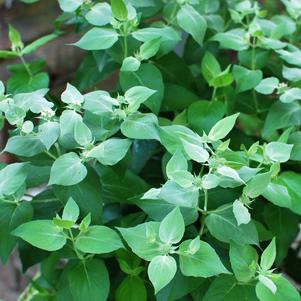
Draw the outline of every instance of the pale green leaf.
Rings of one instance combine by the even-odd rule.
[[[174,244],[179,242],[182,238],[184,234],[185,228],[184,220],[180,210],[177,206],[173,211],[172,211],[164,218],[160,224],[159,231],[159,236],[161,240],[162,241],[168,244]]]
[[[123,245],[118,234],[113,230],[107,227],[103,226],[90,226],[88,230],[84,232],[79,234],[79,235],[76,239],[75,245],[77,249],[85,253],[98,254],[102,254],[112,252],[123,247]]]
[[[69,186],[77,184],[82,181],[86,177],[87,173],[86,167],[82,164],[81,160],[76,153],[72,152],[63,155],[57,159],[51,167],[49,185],[55,184],[58,185]]]
[[[35,220],[21,225],[16,229],[12,233],[12,234],[21,238],[29,243],[34,246],[41,249],[49,251],[55,251],[61,249],[65,245],[66,241],[66,236],[61,228],[57,227],[52,221],[46,220]]]
[[[175,260],[173,257],[166,255],[162,255],[164,256],[157,256],[152,259],[148,267],[148,274],[149,278],[153,285],[155,290],[155,295],[170,282],[174,277],[176,273],[177,269],[177,265]]]

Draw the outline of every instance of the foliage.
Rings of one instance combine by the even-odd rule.
[[[58,0],[63,13],[56,21],[56,32],[25,46],[17,29],[9,27],[11,50],[0,50],[0,58],[20,58],[21,64],[8,66],[12,74],[6,86],[0,82],[0,117],[13,127],[4,151],[13,155],[22,163],[2,164],[0,172],[0,255],[4,264],[17,245],[24,270],[38,263],[41,269],[20,299],[33,301],[90,300],[142,301],[146,300],[263,301],[300,301],[299,293],[281,272],[288,251],[297,234],[301,211],[300,162],[301,126],[301,51],[298,47],[301,29],[301,8],[298,0],[282,0],[282,14],[274,12],[269,1],[260,4],[256,1],[182,0],[114,0],[110,2],[75,0]],[[79,30],[83,36],[72,45],[87,51],[72,84],[68,83],[60,97],[49,92],[49,77],[41,61],[25,61],[27,55],[64,32],[67,24]],[[100,90],[99,84],[107,80],[113,82],[118,74],[118,78],[112,91]]]

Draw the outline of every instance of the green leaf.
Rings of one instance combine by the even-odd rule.
[[[91,222],[91,213],[90,213],[84,217],[81,222],[79,226],[79,230],[83,232],[87,231],[89,226],[90,226]]]
[[[52,221],[46,220],[35,220],[21,225],[12,232],[12,234],[21,238],[29,243],[34,246],[41,249],[49,251],[55,251],[61,249],[66,243],[67,236],[63,232],[62,228],[56,226]]]
[[[3,263],[6,263],[17,242],[17,238],[12,235],[11,236],[11,232],[20,225],[30,221],[32,217],[33,213],[33,209],[30,202],[9,203],[4,201],[0,201],[0,256]]]
[[[255,198],[264,193],[267,188],[268,184],[269,185],[271,177],[271,173],[270,172],[266,172],[266,173],[257,174],[249,181],[244,189],[244,194],[251,198]]]
[[[87,176],[87,171],[86,167],[82,164],[81,160],[76,153],[72,152],[63,155],[57,159],[51,167],[49,184],[51,185],[55,184],[58,185],[69,186],[77,184],[81,182]]]
[[[230,244],[230,262],[234,273],[237,280],[243,282],[247,282],[251,281],[254,277],[257,269],[258,259],[258,255],[255,249],[251,246],[244,244],[239,244],[232,242]]]
[[[138,57],[142,60],[147,60],[156,55],[160,48],[161,42],[161,38],[157,38],[152,40],[147,41],[140,46]]]
[[[139,41],[144,42],[160,38],[161,39],[161,43],[159,53],[161,55],[167,54],[169,52],[174,49],[174,48],[178,43],[181,39],[181,37],[178,31],[176,31],[173,27],[167,26],[163,26],[165,27],[149,27],[137,30],[132,33],[132,36]]]
[[[103,194],[97,173],[90,169],[89,170],[87,177],[81,182],[75,185],[69,186],[54,186],[53,189],[56,197],[63,203],[67,203],[70,197],[76,202],[80,209],[82,216],[85,216],[90,213],[91,215],[91,219],[94,224],[102,224]]]
[[[255,89],[257,92],[265,95],[272,94],[278,86],[279,85],[279,81],[278,78],[274,77],[270,77],[262,80],[255,88]]]
[[[284,78],[290,81],[297,82],[301,80],[301,69],[299,68],[290,68],[286,66],[283,66],[282,74]]]
[[[218,76],[214,78],[209,82],[209,86],[217,88],[225,87],[231,85],[234,79],[232,73],[230,73],[230,70],[231,66],[229,65],[226,69],[219,74],[218,75]]]
[[[133,72],[137,71],[140,67],[141,64],[139,60],[138,60],[134,57],[131,56],[124,59],[122,65],[120,69],[120,71],[125,72]]]
[[[85,17],[90,24],[97,26],[102,26],[106,25],[112,21],[113,19],[111,8],[109,4],[107,3],[98,3],[93,6],[92,6],[88,12],[85,16]]]
[[[29,44],[22,50],[22,54],[30,54],[35,51],[42,46],[57,38],[58,36],[58,34],[54,33],[52,34],[46,35],[40,38]]]
[[[58,0],[60,7],[63,11],[68,12],[73,12],[83,4],[84,0]]]
[[[282,50],[276,50],[276,51],[280,56],[281,59],[288,63],[292,65],[299,66],[300,68],[301,64],[301,51],[298,49],[294,51],[289,51],[281,49]]]
[[[188,164],[186,159],[182,152],[179,150],[177,150],[168,162],[166,166],[166,173],[169,179],[174,179],[174,176],[177,172],[182,171],[187,171],[188,167]]]
[[[233,213],[237,222],[238,227],[239,226],[242,224],[248,224],[251,220],[251,216],[249,212],[247,207],[239,200],[235,200],[233,204]]]
[[[17,48],[23,48],[23,44],[21,38],[21,36],[18,30],[11,25],[9,23],[9,31],[8,36],[9,34],[9,39],[12,45],[12,49],[15,50]]]
[[[268,114],[265,120],[263,131],[263,136],[268,137],[274,131],[278,129],[285,128],[290,126],[301,125],[301,109],[300,105],[296,102],[290,103],[283,103],[279,101],[273,104],[269,110]]]
[[[180,210],[177,206],[176,208],[169,213],[162,221],[160,224],[159,231],[159,236],[161,240],[162,241],[167,244],[174,244],[179,242],[182,238],[184,234],[185,228],[184,220]]]
[[[7,89],[9,93],[14,93],[29,92],[34,91],[40,89],[48,88],[49,84],[49,75],[45,72],[41,72],[34,74],[36,75],[29,76],[29,74],[24,72],[20,72],[15,75],[9,78],[7,85]]]
[[[269,229],[272,233],[272,236],[276,236],[277,238],[276,242],[277,246],[277,253],[276,264],[282,261],[287,255],[289,249],[292,243],[295,239],[298,232],[298,228],[299,216],[288,210],[270,204],[265,207],[264,212],[264,220]]]
[[[79,263],[71,268],[68,272],[68,278],[70,290],[72,294],[74,301],[80,301],[84,300],[95,301],[106,301],[108,297],[110,284],[108,272],[104,264],[101,260],[96,259],[92,259],[92,260]]]
[[[92,141],[92,134],[89,128],[84,122],[78,121],[75,126],[74,131],[74,137],[77,143],[82,146],[85,146],[91,143]]]
[[[90,226],[88,230],[82,233],[76,238],[75,245],[77,249],[85,253],[100,254],[112,252],[118,249],[123,247],[123,245],[118,234],[113,230],[107,227],[103,226]]]
[[[150,261],[155,257],[159,255],[164,255],[164,251],[159,248],[161,244],[159,238],[159,230],[160,222],[148,222],[146,223],[140,224],[134,227],[130,228],[117,228],[120,232],[123,237],[134,253],[145,260]]]
[[[221,241],[229,243],[231,240],[237,243],[250,244],[258,245],[258,234],[255,225],[252,221],[245,225],[237,226],[237,223],[232,211],[232,208],[227,208],[225,204],[225,206],[219,208],[214,212],[210,213],[205,220],[206,225],[211,235]]]
[[[124,158],[130,147],[132,142],[129,139],[111,138],[99,144],[87,152],[86,156],[90,158],[96,158],[101,164],[106,165],[114,165]]]
[[[270,38],[262,37],[260,43],[262,48],[269,49],[271,49],[276,50],[281,49],[287,46],[288,44],[279,40]]]
[[[90,30],[86,33],[84,35],[79,41],[73,44],[74,45],[82,49],[87,50],[102,50],[110,48],[116,43],[118,39],[118,35],[116,31],[114,29],[98,28],[95,27]]]
[[[282,185],[287,188],[287,190],[289,194],[291,202],[289,203],[288,204],[288,209],[289,208],[294,212],[298,214],[301,214],[301,200],[300,202],[301,192],[300,185],[298,184],[301,179],[300,175],[296,173],[291,171],[289,171],[282,173],[278,178],[276,182],[276,183]],[[284,199],[288,201],[288,198]]]
[[[208,161],[209,157],[209,153],[205,149],[202,144],[198,145],[198,144],[191,143],[183,139],[182,142],[184,150],[188,157],[193,160],[200,163],[204,163],[204,162]]]
[[[62,93],[61,98],[63,102],[69,104],[73,104],[80,105],[84,100],[84,99],[83,95],[79,92],[77,88],[72,85],[68,83],[67,84],[66,90]]]
[[[3,82],[1,80],[0,83],[0,95],[4,95],[5,93],[5,87]]]
[[[277,291],[277,287],[271,278],[271,277],[266,276],[262,274],[259,274],[258,279],[259,279],[259,283],[261,284],[271,292],[275,295],[275,294]]]
[[[223,177],[220,177],[220,182],[219,184],[223,187],[232,187],[231,184],[235,185],[234,186],[234,187],[238,185],[244,184],[244,182],[240,177],[238,172],[234,169],[228,166],[221,166],[217,168],[217,174],[218,174]]]
[[[189,106],[187,114],[188,122],[192,129],[200,135],[204,134],[202,132],[208,133],[213,126],[221,119],[223,118],[225,112],[225,108],[224,104],[218,101],[211,102],[207,101],[199,101],[194,103]]]
[[[219,64],[217,60],[214,55],[210,52],[207,51],[204,56],[202,61],[201,68],[202,74],[208,83],[213,79],[217,77],[221,72],[221,69]]]
[[[203,241],[200,241],[200,246],[199,250],[195,253],[191,252],[190,244],[193,240],[187,240],[180,244],[180,269],[184,276],[202,277],[206,278],[221,274],[222,273],[229,273],[222,263],[220,259],[214,249],[207,243]]]
[[[262,78],[262,71],[260,70],[250,70],[241,66],[237,65],[236,64],[233,68],[233,73],[236,83],[236,92],[239,93],[247,91],[252,89],[258,85],[261,82]],[[245,79],[247,78],[248,80]]]
[[[150,113],[141,113],[137,112],[129,115],[122,123],[120,127],[121,131],[123,135],[129,138],[136,139],[151,139],[160,140],[158,132],[158,119],[154,114]]]
[[[226,275],[221,275],[214,280],[207,291],[202,301],[231,301],[235,300],[254,301],[256,300],[255,290],[251,285],[245,286],[239,285],[234,277]]]
[[[165,93],[162,106],[162,111],[173,111],[177,113],[186,109],[188,105],[193,103],[199,100],[199,96],[182,86],[174,84],[166,83],[165,86]]]
[[[38,135],[39,138],[46,148],[48,150],[50,149],[53,144],[57,141],[60,135],[60,126],[58,122],[51,121],[47,121],[39,126],[39,130]]]
[[[76,147],[78,147],[78,145],[74,138],[74,129],[77,123],[82,121],[82,119],[81,115],[72,110],[64,110],[61,116],[59,121],[60,123],[60,132],[59,143],[64,147],[68,149],[72,149]]]
[[[290,159],[290,155],[293,147],[293,145],[288,144],[280,142],[272,142],[268,144],[267,144],[264,150],[265,155],[272,161],[277,162],[282,162],[280,163],[286,162]]]
[[[232,30],[222,33],[218,33],[211,38],[212,40],[217,41],[220,43],[220,47],[237,51],[247,50],[249,47],[249,42],[247,38],[247,34],[244,30],[240,29],[232,29]]]
[[[79,208],[75,201],[71,198],[70,197],[67,203],[64,208],[62,218],[64,220],[72,221],[75,223],[77,220],[79,216],[80,210],[79,212]]]
[[[128,106],[128,110],[131,112],[135,112],[140,106],[143,103],[148,99],[154,94],[156,93],[156,91],[152,89],[142,86],[136,86],[127,90],[124,95],[126,101],[129,105]]]
[[[177,269],[177,265],[175,260],[173,257],[166,255],[162,255],[164,256],[157,256],[152,259],[148,267],[148,274],[149,278],[153,285],[155,290],[155,295],[170,282],[174,277],[176,273]]]
[[[27,172],[26,167],[27,163],[16,163],[8,165],[0,170],[0,196],[4,196],[13,195],[25,182],[27,176]]]
[[[274,237],[273,239],[264,251],[261,256],[260,267],[264,270],[266,271],[270,269],[274,263],[274,262],[276,258],[276,242]]]
[[[46,100],[45,95],[47,94],[48,90],[49,89],[40,89],[33,92],[25,93],[19,93],[14,96],[14,101],[16,105],[22,108],[26,111],[30,110],[31,112],[36,113],[41,113],[44,111],[48,112],[47,111],[53,107],[53,103]]]
[[[279,98],[281,102],[286,103],[291,103],[297,100],[301,100],[301,89],[299,88],[291,88],[287,90],[286,90]]]
[[[128,11],[125,3],[124,0],[111,0],[111,4],[112,12],[114,17],[119,20],[124,21],[127,19],[128,15]]]
[[[162,77],[161,73],[158,68],[151,64],[141,64],[141,67],[135,72],[120,72],[120,83],[123,91],[126,91],[133,87],[138,86],[143,86],[146,88],[157,91],[156,93],[152,93],[149,91],[152,94],[149,99],[146,100],[144,104],[149,108],[156,114],[159,112],[164,92],[164,86]]]
[[[234,126],[239,113],[226,117],[216,123],[211,129],[208,135],[208,138],[212,141],[217,141],[222,139],[227,136]]]
[[[130,276],[126,276],[117,289],[115,299],[116,297],[116,301],[122,301],[126,300],[135,301],[147,301],[147,293],[144,282],[140,277],[136,276],[128,275]]]
[[[288,208],[292,209],[292,200],[290,196],[287,188],[283,185],[271,182],[272,183],[269,183],[265,190],[262,194],[265,198],[277,206]]]
[[[177,14],[177,21],[180,27],[185,31],[190,34],[199,45],[202,46],[203,44],[204,37],[207,29],[207,23],[205,18],[198,13],[191,5],[187,4],[186,4],[182,6],[181,7]]]
[[[194,187],[182,187],[173,181],[167,181],[162,187],[159,196],[159,198],[165,200],[171,204],[183,207],[192,208],[196,208],[197,206],[199,194],[198,192],[198,188]]]
[[[1,60],[3,57],[3,59],[10,58],[14,58],[18,57],[18,53],[13,51],[4,50],[0,50],[0,56]]]
[[[119,102],[115,99],[111,97],[109,93],[105,91],[94,91],[84,95],[84,109],[92,113],[97,115],[101,115],[108,112],[113,112],[113,106],[118,106]]]
[[[278,277],[280,278],[273,279],[274,282],[277,288],[277,290],[275,294],[274,294],[265,286],[262,283],[258,282],[256,286],[256,294],[259,300],[262,301],[279,301],[281,300],[300,301],[300,295],[290,282],[282,276]]]

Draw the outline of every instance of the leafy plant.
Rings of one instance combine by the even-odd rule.
[[[58,0],[63,13],[56,22],[57,31],[24,47],[20,34],[12,25],[9,31],[12,49],[0,51],[1,58],[20,58],[22,65],[8,67],[14,74],[6,85],[0,84],[0,109],[3,119],[14,127],[3,151],[16,156],[21,163],[3,164],[0,171],[0,255],[3,262],[7,261],[13,249],[17,246],[24,270],[35,264],[40,264],[39,272],[19,300],[92,300],[142,301],[146,300],[261,301],[300,301],[300,295],[285,275],[284,260],[297,234],[301,211],[300,164],[301,87],[300,6],[297,0],[283,1],[281,14],[270,9],[271,0],[260,4],[256,1],[183,0],[173,1],[149,0],[113,0],[109,2],[74,0]],[[64,32],[64,23],[74,25],[82,32],[82,37],[72,45],[88,51],[72,83],[68,83],[60,96],[48,94],[49,77],[34,62],[26,63],[25,56]],[[99,85],[109,78],[115,87],[111,91],[100,90]]]

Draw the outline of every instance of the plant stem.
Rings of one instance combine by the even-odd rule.
[[[207,211],[208,203],[208,193],[207,189],[204,189],[204,211],[206,212]]]
[[[203,235],[205,226],[204,217],[204,215],[201,219],[201,227],[199,233],[200,238],[202,235]]]
[[[70,236],[69,238],[71,239],[72,243],[73,249],[79,260],[80,259],[82,262],[84,259],[84,257],[80,254],[76,248],[75,244],[75,240],[71,229],[68,230]]]
[[[256,47],[252,42],[252,53],[251,60],[252,58],[251,64],[252,70],[255,70],[256,68]],[[256,93],[256,92],[253,88],[252,95],[253,93],[253,98],[256,111],[257,112],[258,112],[259,104],[258,106],[258,101]]]
[[[61,152],[60,147],[58,143],[55,143],[55,146],[57,153],[58,156],[61,156]]]
[[[214,87],[211,99],[211,101],[214,101],[216,97],[217,88],[215,87]]]
[[[124,50],[123,48],[124,52],[124,57],[125,59],[128,55],[128,46],[127,35],[124,35],[123,39],[124,43]]]
[[[55,156],[51,153],[50,152],[45,150],[44,153],[54,160],[55,160],[58,158]]]
[[[252,58],[251,64],[252,70],[255,70],[256,68],[256,47],[252,42],[252,53],[251,60]]]
[[[21,56],[19,56],[22,63],[26,71],[31,78],[32,78],[33,75],[29,67],[28,66],[28,65],[24,58],[22,54],[19,55]]]

